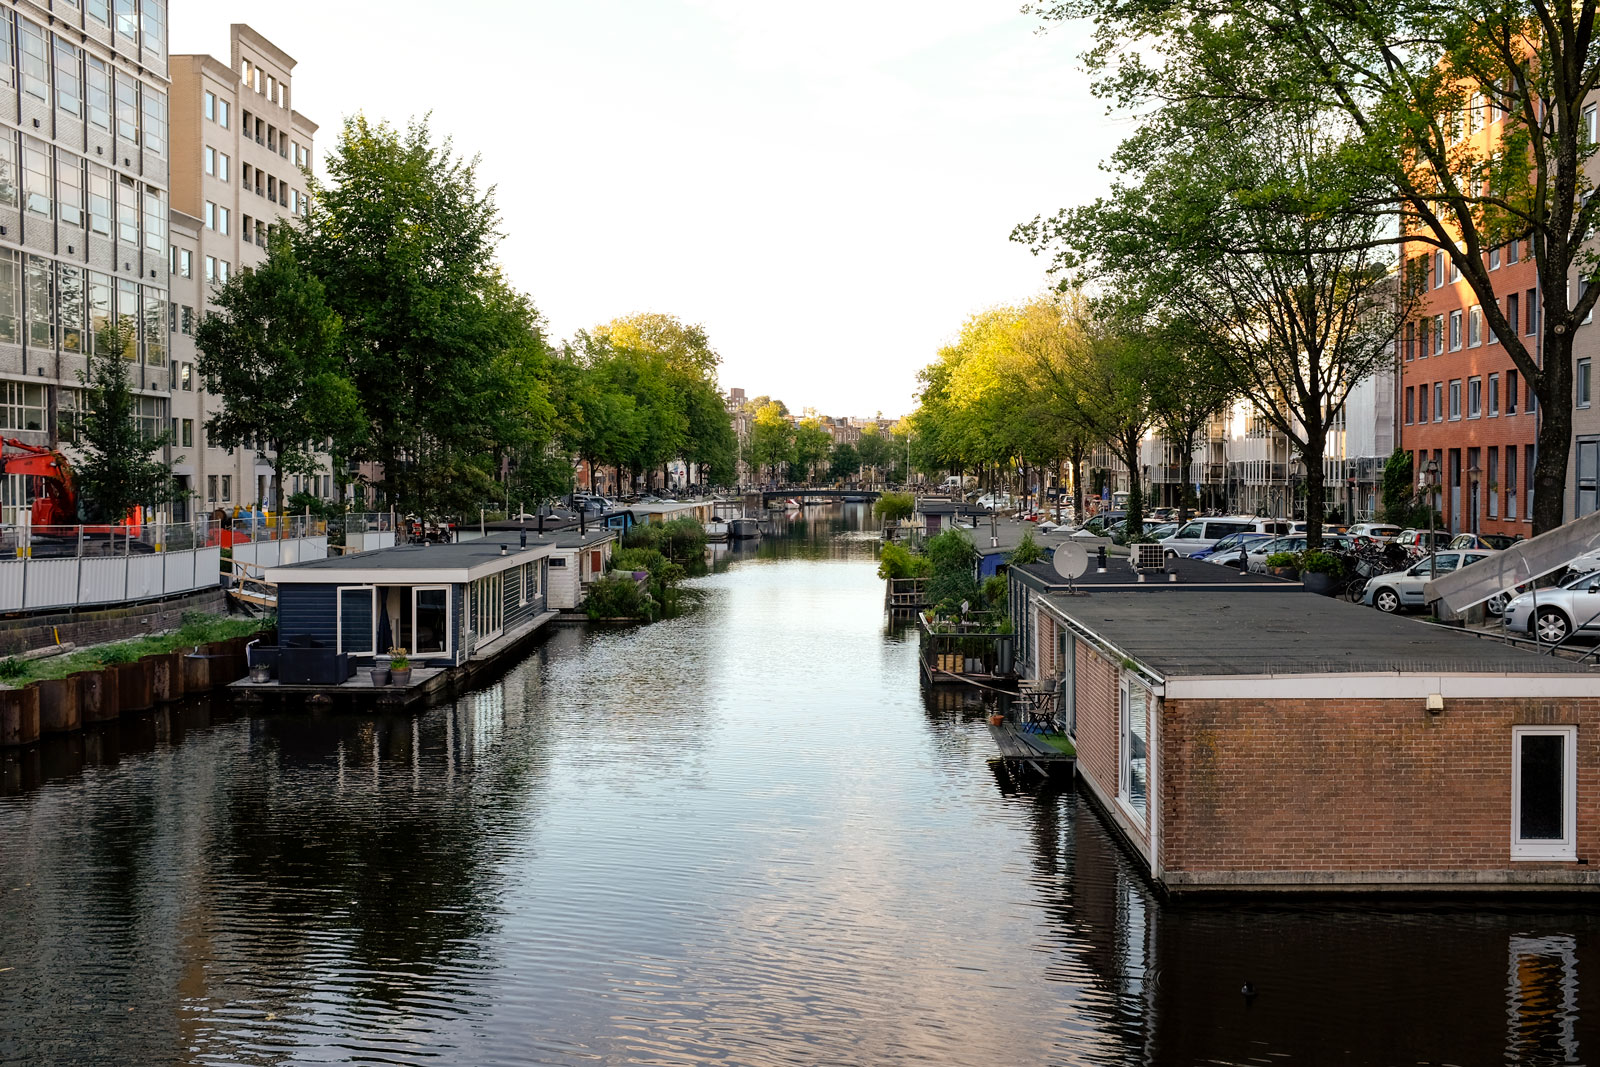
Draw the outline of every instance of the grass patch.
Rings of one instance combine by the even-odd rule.
[[[105,666],[135,662],[145,656],[172,652],[202,644],[254,634],[275,624],[273,619],[234,619],[197,613],[186,613],[178,630],[95,647],[40,660],[22,660],[13,656],[0,662],[0,681],[15,689],[36,680],[64,678],[79,671],[97,669]]]

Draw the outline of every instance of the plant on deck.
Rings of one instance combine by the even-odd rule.
[[[625,534],[622,544],[625,549],[648,549],[655,550],[672,560],[685,560],[696,559],[703,555],[707,539],[703,525],[693,518],[683,517],[659,524],[643,523],[634,526]]]
[[[874,516],[882,521],[900,521],[909,517],[915,512],[916,502],[913,494],[888,492],[881,495],[874,505]]]
[[[1007,559],[1008,564],[1012,566],[1019,566],[1035,563],[1045,558],[1044,550],[1033,538],[1031,530],[1024,533],[1016,548],[1010,553]]]
[[[916,554],[897,544],[886,544],[881,548],[878,572],[879,577],[888,580],[923,578],[929,577],[932,573],[932,563],[927,557]]]
[[[593,620],[614,619],[634,619],[642,621],[653,621],[660,616],[660,604],[629,575],[613,572],[591,584],[584,606],[585,613]]]

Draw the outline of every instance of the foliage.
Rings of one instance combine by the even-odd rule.
[[[924,550],[932,568],[929,584],[929,599],[935,602],[948,601],[977,603],[979,590],[975,574],[980,555],[971,540],[961,530],[949,529],[927,540]]]
[[[124,352],[134,335],[133,320],[126,318],[119,322],[109,322],[102,329],[86,372],[78,377],[85,387],[84,406],[79,425],[80,457],[73,466],[74,481],[80,497],[81,517],[90,522],[119,522],[138,506],[158,506],[174,500],[178,492],[169,465],[153,456],[171,442],[169,434],[146,435],[138,419],[138,401],[133,391]]]
[[[1014,550],[1009,554],[1007,562],[1013,566],[1020,566],[1035,563],[1045,558],[1045,551],[1034,539],[1030,529],[1023,536]]]
[[[749,458],[754,469],[768,468],[774,481],[780,480],[783,469],[794,461],[795,429],[777,403],[769,403],[756,412],[751,425]]]
[[[8,657],[0,661],[0,681],[11,682],[25,677],[29,671],[29,661],[16,657]]]
[[[274,625],[272,619],[233,619],[194,612],[184,613],[181,629],[169,633],[149,635],[138,639],[83,649],[66,655],[34,660],[11,658],[0,662],[0,678],[17,687],[34,680],[63,678],[78,671],[96,669],[107,665],[134,662],[146,656],[182,651],[204,644],[255,634]],[[7,669],[15,672],[7,677]],[[6,669],[7,663],[17,665]]]
[[[288,515],[303,515],[308,512],[315,518],[326,520],[338,518],[344,514],[344,510],[338,502],[325,500],[319,496],[302,491],[291,495],[284,505]]]
[[[366,427],[361,401],[338,361],[340,321],[327,305],[322,284],[299,264],[286,226],[273,230],[266,260],[256,267],[243,267],[210,297],[218,310],[205,315],[195,332],[199,371],[209,392],[222,397],[222,405],[205,420],[212,443],[233,449],[259,441],[271,458],[276,489],[274,509],[282,514],[289,475],[315,476],[322,441],[333,440],[335,454],[349,455]]]
[[[874,504],[874,516],[881,521],[901,521],[915,514],[916,504],[915,498],[911,493],[886,492],[881,494]]]
[[[999,575],[994,575],[986,578],[982,586],[982,592],[983,600],[994,609],[1004,605],[1007,599],[1009,582],[1005,576]]]
[[[793,430],[792,461],[794,466],[809,482],[814,480],[817,469],[828,461],[832,446],[832,437],[816,418],[803,419]]]
[[[925,556],[916,554],[897,544],[885,544],[880,551],[879,567],[877,572],[879,577],[888,580],[923,578],[931,576],[933,563]]]
[[[426,515],[467,512],[484,499],[504,498],[495,483],[499,458],[519,447],[538,447],[554,434],[548,367],[540,317],[527,298],[509,289],[493,259],[499,216],[492,192],[478,187],[477,161],[458,158],[448,140],[436,146],[426,120],[413,122],[403,131],[358,115],[347,120],[326,164],[331,183],[317,186],[296,246],[303,264],[325,287],[327,304],[344,322],[339,349],[346,375],[364,405],[364,431],[357,457],[381,463],[379,487],[404,509]]]
[[[389,667],[393,670],[407,670],[411,665],[407,648],[396,646],[388,649]]]
[[[848,442],[840,442],[833,447],[829,457],[829,476],[836,480],[852,480],[856,478],[862,465],[860,454],[854,445]]]
[[[1265,559],[1265,566],[1269,568],[1297,567],[1300,559],[1298,554],[1291,552],[1274,552]]]
[[[643,523],[634,526],[623,536],[624,549],[648,549],[657,551],[665,557],[675,560],[697,559],[702,555],[707,540],[704,528],[697,520],[686,517],[659,524]]]
[[[1385,463],[1382,489],[1383,521],[1406,528],[1425,528],[1429,521],[1429,505],[1426,495],[1416,491],[1416,480],[1412,455],[1408,450],[1396,449]]]
[[[877,424],[873,422],[862,426],[860,437],[855,446],[860,464],[869,468],[881,469],[888,463],[890,446],[888,440],[881,432]]]
[[[636,619],[650,622],[659,617],[660,605],[649,593],[642,591],[631,577],[612,573],[591,583],[584,605],[585,612],[592,619]]]
[[[1308,550],[1299,556],[1298,567],[1302,572],[1321,573],[1337,577],[1343,573],[1343,564],[1339,557],[1327,552],[1318,550]]]

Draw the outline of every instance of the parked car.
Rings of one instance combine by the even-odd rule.
[[[1240,546],[1254,541],[1267,539],[1269,535],[1253,531],[1241,531],[1229,534],[1220,539],[1209,548],[1198,551],[1188,557],[1194,560],[1206,560],[1237,569]]]
[[[1209,550],[1220,540],[1233,534],[1256,530],[1256,520],[1238,517],[1196,518],[1160,541],[1168,556],[1193,556],[1197,553]]]
[[[1425,607],[1424,588],[1434,576],[1449,573],[1495,554],[1493,550],[1446,551],[1435,552],[1404,569],[1370,578],[1363,592],[1363,603],[1387,613]]]
[[[1428,551],[1429,531],[1417,529],[1406,529],[1395,537],[1393,543],[1412,549],[1420,551]],[[1433,534],[1433,548],[1438,549],[1447,548],[1452,535],[1448,531],[1436,530]]]
[[[1358,523],[1348,528],[1346,532],[1351,537],[1359,541],[1364,538],[1370,541],[1383,544],[1391,542],[1402,533],[1402,528],[1395,525],[1380,523]]]
[[[1245,547],[1247,555],[1247,570],[1257,573],[1267,573],[1266,558],[1278,552],[1300,553],[1306,550],[1308,537],[1302,533],[1275,538],[1267,541],[1256,541],[1248,543]],[[1350,548],[1352,543],[1347,536],[1325,534],[1322,539],[1323,550],[1341,550]]]
[[[1600,632],[1600,572],[1590,571],[1574,573],[1556,586],[1518,594],[1508,601],[1504,609],[1502,619],[1507,630],[1535,633],[1541,642],[1560,643],[1575,632],[1588,636]]]
[[[1461,533],[1457,535],[1449,541],[1447,547],[1453,549],[1488,549],[1502,552],[1524,538],[1518,536],[1495,534]]]

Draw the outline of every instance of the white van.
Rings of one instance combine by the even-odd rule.
[[[1171,536],[1160,541],[1168,556],[1188,556],[1211,549],[1219,539],[1237,532],[1256,532],[1275,536],[1290,532],[1288,528],[1291,524],[1284,520],[1262,519],[1247,516],[1198,517],[1183,526]]]

